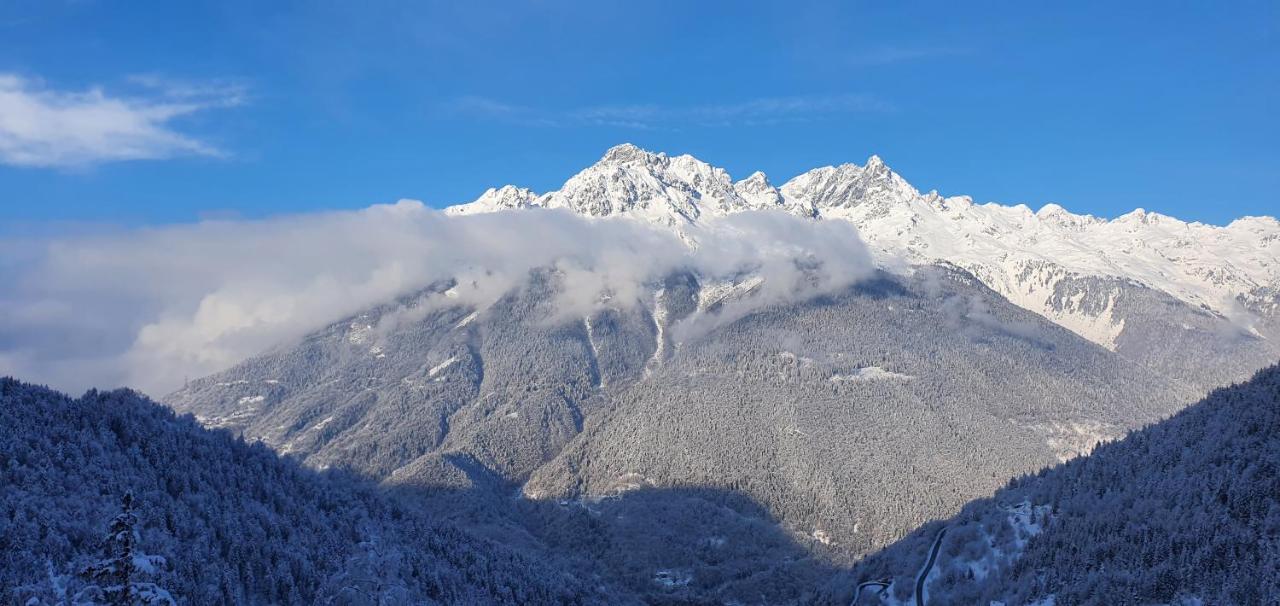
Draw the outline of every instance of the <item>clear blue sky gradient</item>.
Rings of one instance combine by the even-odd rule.
[[[740,178],[759,168],[778,184],[806,169],[879,156],[920,189],[1038,208],[1048,201],[1109,218],[1137,207],[1222,225],[1237,216],[1280,212],[1280,2],[1037,3],[751,2],[453,2],[362,5],[354,2],[17,2],[0,3],[0,71],[40,80],[50,89],[82,91],[94,86],[127,95],[130,75],[151,74],[188,82],[235,81],[247,87],[247,103],[181,118],[171,127],[228,152],[227,156],[120,162],[75,169],[0,167],[0,223],[16,226],[89,223],[134,225],[361,207],[408,196],[439,206],[473,199],[487,187],[511,182],[546,192],[620,142],[701,157]]]

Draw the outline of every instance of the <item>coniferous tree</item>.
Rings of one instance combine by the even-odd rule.
[[[156,574],[157,570],[165,565],[164,557],[145,554],[139,548],[140,537],[136,529],[138,521],[134,510],[134,498],[132,492],[126,492],[122,498],[121,512],[110,522],[104,544],[104,558],[86,567],[80,575],[91,584],[80,591],[77,603],[86,598],[92,603],[100,602],[114,606],[166,605],[173,606],[175,602],[169,592],[155,583],[142,580]]]

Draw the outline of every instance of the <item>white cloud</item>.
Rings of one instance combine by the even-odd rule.
[[[587,106],[558,111],[518,105],[478,96],[462,97],[452,102],[447,109],[456,113],[528,126],[560,127],[577,126],[606,126],[637,129],[677,128],[683,126],[719,127],[768,124],[813,120],[854,113],[884,112],[894,110],[889,103],[872,95],[860,94],[841,94],[758,98],[734,103],[679,106],[648,104]]]
[[[416,202],[405,201],[352,212],[320,213],[254,221],[217,221],[87,236],[0,242],[0,268],[12,278],[0,282],[0,372],[70,390],[129,385],[159,396],[190,378],[218,371],[254,354],[445,278],[458,278],[456,303],[484,305],[522,282],[532,268],[557,267],[567,287],[556,302],[559,315],[588,314],[608,292],[610,306],[628,305],[642,299],[644,285],[677,270],[688,270],[710,279],[751,274],[766,278],[750,305],[737,302],[684,328],[684,335],[730,320],[758,306],[789,298],[815,296],[846,287],[871,272],[870,257],[852,227],[842,222],[812,222],[781,213],[741,213],[694,232],[701,246],[693,251],[670,232],[625,219],[589,220],[563,211],[531,210],[451,218]]]
[[[222,152],[210,144],[176,131],[171,123],[176,119],[209,109],[236,105],[244,101],[242,88],[222,84],[202,85],[172,82],[153,76],[137,76],[130,80],[148,93],[144,97],[113,96],[96,87],[83,91],[64,91],[49,89],[41,83],[13,74],[0,73],[0,163],[27,167],[80,167],[114,161],[167,158],[184,155],[219,156]]]

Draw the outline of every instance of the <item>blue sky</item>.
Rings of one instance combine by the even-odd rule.
[[[320,2],[42,2],[22,0],[0,3],[0,223],[19,231],[90,224],[153,224],[357,207],[409,197],[440,205],[470,200],[489,186],[514,183],[545,191],[594,161],[612,144],[629,141],[650,149],[693,154],[740,177],[762,169],[778,184],[807,168],[880,156],[919,188],[1007,203],[1060,203],[1074,211],[1113,216],[1138,207],[1217,224],[1245,214],[1277,214],[1280,186],[1280,7],[1278,3],[1011,3],[700,2],[358,3]]]

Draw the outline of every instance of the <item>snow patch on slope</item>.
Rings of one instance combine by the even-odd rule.
[[[764,277],[753,275],[739,282],[726,281],[718,282],[709,280],[698,293],[698,302],[697,307],[698,311],[706,311],[724,303],[742,298],[747,296],[761,286],[764,282]]]
[[[427,375],[429,377],[433,377],[453,365],[457,360],[457,356],[451,356],[451,357],[429,369]]]
[[[1058,421],[1043,425],[1039,425],[1032,427],[1045,435],[1045,441],[1062,463],[1078,456],[1088,455],[1100,443],[1120,438],[1124,433],[1121,428],[1092,420]]]
[[[877,366],[873,366],[856,369],[850,373],[844,374],[835,374],[830,377],[829,381],[834,382],[850,382],[857,383],[862,382],[885,381],[912,381],[916,376],[889,371]]]

